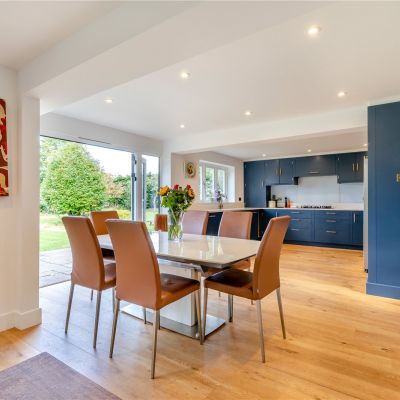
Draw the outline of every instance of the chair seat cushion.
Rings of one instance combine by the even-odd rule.
[[[162,273],[160,274],[161,286],[161,308],[193,292],[200,288],[200,283],[196,280],[191,279],[175,275]]]
[[[253,280],[253,273],[246,271],[232,268],[232,269],[225,270],[215,274],[205,279],[204,284],[205,287],[229,294],[250,299],[254,299],[252,282]]]

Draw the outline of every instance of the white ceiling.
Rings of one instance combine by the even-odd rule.
[[[226,146],[215,148],[216,152],[226,155],[244,160],[250,160],[300,156],[317,154],[349,152],[355,150],[367,150],[366,143],[367,145],[367,134],[366,130],[357,130],[359,131],[338,132],[327,133],[319,136],[311,135],[307,137],[300,138],[293,138],[284,140],[262,141],[238,145]]]
[[[61,114],[152,137],[166,140],[184,135],[196,134],[238,126],[246,125],[363,105],[382,99],[399,97],[400,90],[400,3],[368,2],[342,2],[333,4],[300,9],[294,15],[287,12],[285,20],[281,19],[254,34],[172,66],[147,75],[80,101],[56,111]],[[323,27],[319,37],[309,38],[305,31],[313,23]],[[183,70],[191,71],[190,80],[182,81],[178,75]],[[279,3],[271,3],[270,13],[282,14]],[[349,93],[345,98],[339,98],[335,95],[341,89]],[[235,151],[238,157],[245,158],[253,151],[246,152]],[[249,108],[254,114],[247,119],[242,113]],[[113,104],[105,104],[104,99],[109,97],[114,100]],[[178,128],[181,123],[185,123],[185,129]],[[253,4],[249,3],[248,7],[249,13]]]
[[[8,67],[17,69],[35,57],[95,19],[118,5],[117,1],[105,1],[99,2],[91,1],[0,1],[0,33],[1,41],[0,64]]]

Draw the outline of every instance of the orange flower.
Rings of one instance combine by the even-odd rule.
[[[159,191],[159,195],[161,196],[165,196],[170,190],[168,186],[166,185],[162,187]]]
[[[188,189],[188,196],[190,199],[194,199],[195,198],[195,194],[192,188]]]

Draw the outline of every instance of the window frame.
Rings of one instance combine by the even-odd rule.
[[[199,161],[199,174],[200,178],[199,183],[200,202],[211,202],[215,201],[215,192],[218,187],[218,171],[221,170],[224,172],[224,186],[225,187],[221,188],[222,192],[225,196],[228,196],[228,182],[229,172],[228,167],[225,166],[204,161]],[[214,179],[214,185],[213,190],[214,196],[210,198],[206,198],[206,181],[205,177],[207,168],[213,169]]]

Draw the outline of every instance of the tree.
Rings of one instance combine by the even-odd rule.
[[[152,208],[158,206],[155,202],[159,201],[158,191],[159,189],[159,183],[158,174],[154,174],[150,172],[148,172],[146,178],[146,207],[147,209]]]
[[[121,209],[130,210],[131,208],[131,177],[128,175],[124,176],[118,175],[119,176],[114,176],[110,174],[104,174],[104,180],[106,188],[107,194],[107,202],[109,207],[113,207]]]
[[[48,167],[54,155],[57,154],[58,150],[65,146],[68,142],[63,140],[45,137],[41,137],[40,140],[40,183],[43,182],[47,172]]]
[[[103,179],[103,173],[97,161],[93,159],[82,145],[74,143],[69,143],[61,147],[53,157],[48,166],[42,185],[42,197],[49,211],[59,214],[81,215],[93,210],[101,209],[104,204],[106,197],[106,190]]]

